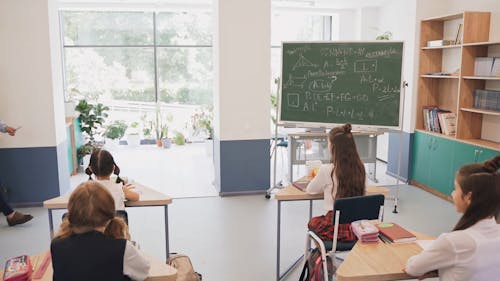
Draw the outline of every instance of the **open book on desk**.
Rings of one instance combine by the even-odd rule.
[[[293,186],[304,192],[306,192],[306,189],[310,181],[307,177],[303,178],[302,178],[292,183]]]

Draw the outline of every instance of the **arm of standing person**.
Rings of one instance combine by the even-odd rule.
[[[16,133],[17,129],[14,128],[9,126],[5,123],[2,121],[0,121],[0,132],[4,133],[8,133],[9,135],[14,136]]]
[[[145,280],[148,276],[150,267],[150,263],[142,254],[138,249],[133,246],[131,242],[127,240],[126,242],[126,246],[123,259],[124,259],[123,264],[123,273],[127,276],[133,280],[141,280],[139,281]]]
[[[123,185],[123,190],[126,200],[133,201],[137,201],[140,199],[140,195],[132,189],[136,188],[135,187],[134,185],[130,184],[125,184],[127,185]]]
[[[331,164],[326,164],[328,165],[321,165],[317,175],[310,181],[305,191],[309,194],[317,194],[323,192],[327,185],[332,183],[331,174]]]

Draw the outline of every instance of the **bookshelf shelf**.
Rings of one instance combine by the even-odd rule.
[[[485,46],[496,45],[500,45],[500,42],[476,42],[474,43],[464,43],[463,45],[464,47],[475,46]]]
[[[433,136],[437,136],[439,137],[448,139],[456,141],[456,137],[453,135],[447,135],[440,133],[435,132],[422,129],[415,129],[415,131],[417,131],[428,134]]]
[[[483,76],[464,76],[461,78],[465,79],[474,80],[494,80],[492,81],[496,80],[500,81],[500,77]]]
[[[421,47],[422,50],[433,50],[448,49],[459,48],[463,45],[457,44],[459,45],[447,45],[443,46],[427,47]]]
[[[488,115],[500,116],[500,112],[498,111],[488,110],[473,108],[460,108],[460,110],[468,112],[478,113]]]
[[[423,74],[425,75],[421,75],[420,77],[424,78],[428,78],[445,79],[457,79],[460,77],[456,75],[435,75]]]

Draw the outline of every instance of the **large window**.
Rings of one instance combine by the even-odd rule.
[[[211,13],[202,11],[174,12],[120,12],[62,11],[61,15],[65,69],[65,88],[66,98],[71,100],[88,99],[108,104],[128,102],[154,103],[160,101],[170,103],[196,105],[212,103],[212,38]]]

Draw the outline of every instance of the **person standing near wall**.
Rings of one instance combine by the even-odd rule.
[[[0,210],[6,217],[7,222],[9,226],[13,226],[25,223],[31,220],[33,216],[16,211],[15,211],[8,205],[3,196],[3,193],[0,189]],[[0,132],[9,134],[11,136],[15,136],[17,129],[9,126],[0,120]]]

